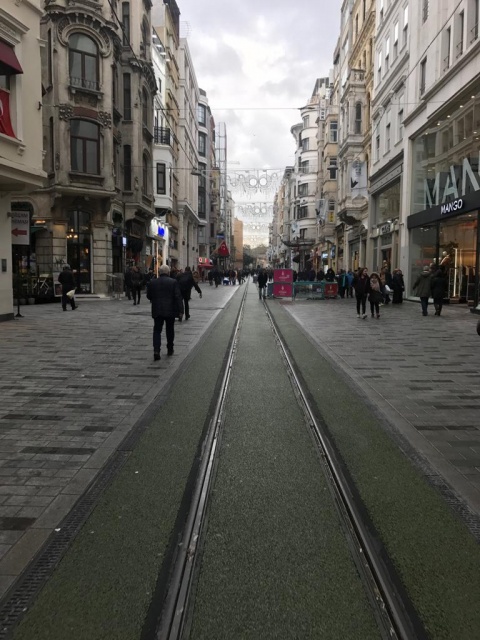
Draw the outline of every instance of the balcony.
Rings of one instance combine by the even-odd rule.
[[[170,145],[171,147],[172,141],[172,137],[170,128],[158,127],[154,127],[154,143],[157,144]]]

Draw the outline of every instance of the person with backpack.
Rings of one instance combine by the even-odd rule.
[[[189,303],[191,296],[191,292],[193,287],[199,293],[199,297],[202,298],[202,294],[201,290],[195,280],[193,276],[191,268],[188,265],[183,272],[178,278],[178,282],[182,296],[184,304],[185,316],[185,320],[190,319]]]

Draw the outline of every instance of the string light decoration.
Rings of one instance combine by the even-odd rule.
[[[229,171],[227,175],[227,182],[231,191],[237,191],[245,195],[249,196],[260,193],[266,195],[275,193],[279,187],[282,176],[277,170],[269,170],[251,169],[253,170],[235,171]]]

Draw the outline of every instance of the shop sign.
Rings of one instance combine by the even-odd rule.
[[[471,164],[468,158],[464,158],[462,164],[452,165],[448,172],[437,172],[434,180],[424,179],[424,186],[425,206],[426,208],[445,203],[448,196],[452,196],[457,200],[461,200],[466,194],[469,183],[472,191],[480,191],[480,186]],[[479,171],[478,158],[474,166],[478,174]]]
[[[145,228],[143,224],[134,220],[131,220],[129,226],[129,235],[134,236],[132,237],[143,238],[145,235]]]
[[[462,198],[459,198],[451,202],[447,203],[446,203],[441,206],[441,214],[443,215],[458,211],[462,209],[464,205],[464,202]]]
[[[274,283],[293,283],[293,271],[290,269],[274,269]]]
[[[278,298],[293,297],[293,284],[289,283],[288,284],[282,283],[273,283],[273,297]]]
[[[382,235],[387,234],[391,232],[391,225],[392,224],[388,223],[383,225],[380,227],[380,235]]]
[[[15,245],[24,245],[29,246],[30,242],[30,213],[27,209],[23,211],[13,211],[11,215],[11,222],[12,244]]]

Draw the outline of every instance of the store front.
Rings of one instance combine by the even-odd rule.
[[[446,271],[448,286],[447,296],[450,301],[476,306],[479,302],[479,262],[480,176],[479,172],[480,146],[480,101],[475,95],[451,106],[435,124],[414,139],[414,164],[412,168],[413,210],[407,221],[410,237],[409,281],[411,286],[424,266],[441,267]]]
[[[76,289],[77,293],[92,293],[91,245],[90,213],[79,208],[69,212],[69,219],[67,233],[67,262],[72,269],[76,284]]]
[[[371,258],[372,271],[380,271],[386,260],[391,270],[399,267],[399,221],[401,209],[401,177],[403,170],[403,154],[393,160],[383,169],[372,176],[371,183],[372,226],[370,238]]]

